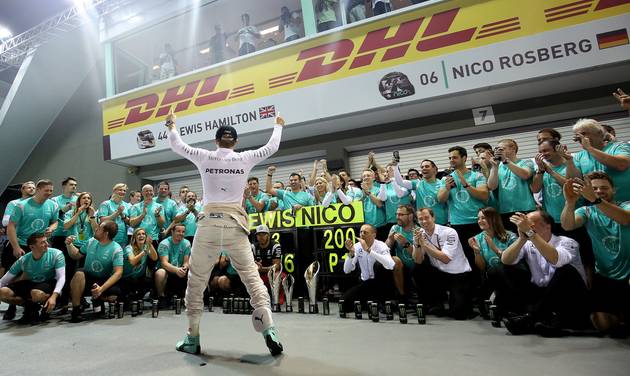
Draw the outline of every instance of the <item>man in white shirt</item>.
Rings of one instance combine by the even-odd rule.
[[[237,35],[239,43],[239,57],[256,51],[256,39],[260,39],[261,35],[256,27],[250,25],[250,15],[246,13],[241,15],[242,24],[242,28],[238,30]]]
[[[567,237],[553,235],[551,230],[554,220],[548,213],[540,210],[527,214],[517,213],[509,219],[518,229],[519,239],[502,252],[501,261],[507,265],[514,265],[524,258],[531,273],[530,283],[518,292],[527,311],[526,315],[516,316],[504,320],[507,329],[514,335],[536,333],[545,336],[560,336],[564,334],[563,328],[580,328],[588,323],[589,315],[587,302],[588,298],[584,268],[581,262],[578,243]]]
[[[174,124],[175,116],[172,112],[167,116],[168,138],[172,150],[195,164],[201,176],[203,189],[203,216],[197,221],[197,229],[189,263],[189,274],[185,300],[189,322],[189,328],[184,340],[177,343],[176,350],[196,354],[200,353],[199,325],[203,308],[203,293],[210,277],[214,262],[222,250],[228,250],[232,266],[236,269],[250,296],[253,309],[252,322],[256,331],[261,332],[272,355],[279,355],[283,350],[271,314],[269,293],[259,276],[248,238],[249,230],[248,216],[242,206],[242,194],[248,176],[253,167],[276,152],[279,147],[284,119],[277,117],[272,135],[267,144],[258,149],[239,152],[233,151],[238,139],[237,130],[230,126],[222,126],[216,131],[215,139],[218,149],[213,151],[189,146],[180,138],[179,131]]]
[[[361,282],[347,290],[343,295],[344,303],[344,310],[347,312],[353,310],[354,301],[361,301],[362,307],[367,307],[367,301],[371,300],[383,303],[389,294],[393,293],[393,280],[391,271],[394,269],[394,261],[390,254],[390,249],[385,243],[376,239],[377,230],[373,225],[365,224],[360,228],[360,237],[357,243],[353,244],[351,239],[346,240],[345,246],[348,252],[348,257],[346,257],[344,264],[344,273],[348,274],[354,271],[358,264],[360,271],[360,276]]]
[[[438,312],[442,310],[442,300],[447,290],[449,294],[449,315],[457,320],[465,320],[472,317],[471,267],[465,255],[457,232],[452,228],[436,224],[433,210],[429,208],[422,208],[417,211],[417,218],[422,228],[414,231],[413,259],[420,269],[420,284],[421,300],[429,307],[428,312]],[[424,262],[427,255],[429,262]]]

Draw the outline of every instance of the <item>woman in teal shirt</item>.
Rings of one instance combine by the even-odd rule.
[[[125,247],[123,251],[123,258],[124,262],[123,269],[123,275],[121,285],[122,292],[126,300],[135,300],[142,299],[144,295],[152,286],[151,279],[147,275],[147,258],[156,263],[158,255],[152,243],[152,239],[143,228],[137,228],[134,232],[131,239],[130,244]]]
[[[497,210],[491,207],[488,207],[478,210],[478,224],[482,232],[468,239],[469,245],[473,249],[475,258],[474,260],[476,265],[482,273],[482,284],[479,293],[479,300],[482,301],[488,299],[494,290],[496,298],[494,302],[501,311],[508,312],[510,306],[507,295],[512,293],[507,291],[504,287],[511,285],[505,275],[505,267],[501,261],[501,254],[506,248],[517,240],[517,236],[512,232],[505,230],[501,217]],[[481,303],[479,307],[484,307]]]

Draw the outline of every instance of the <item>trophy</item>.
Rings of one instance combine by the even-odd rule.
[[[285,298],[286,308],[286,312],[293,312],[292,301],[292,296],[294,287],[294,283],[295,279],[292,275],[288,274],[285,278],[282,279],[282,284],[284,292]]]
[[[304,274],[305,279],[309,296],[309,313],[318,313],[318,307],[316,298],[317,286],[317,277],[320,270],[320,266],[319,262],[315,261],[309,265]]]
[[[273,267],[269,270],[267,274],[269,283],[271,288],[272,308],[272,312],[280,312],[280,306],[279,302],[280,294],[280,287],[282,278],[282,264],[280,263],[278,267]]]

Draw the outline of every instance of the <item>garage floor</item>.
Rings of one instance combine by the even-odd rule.
[[[12,322],[0,321],[0,375],[190,375],[202,374],[223,375],[447,375],[586,375],[627,376],[630,371],[630,340],[616,340],[607,338],[579,337],[548,339],[532,336],[512,336],[503,328],[493,328],[490,323],[479,318],[466,322],[460,322],[428,316],[427,325],[419,326],[414,316],[410,317],[409,324],[403,325],[396,321],[373,323],[364,315],[363,320],[340,319],[331,304],[331,316],[285,313],[275,315],[286,354],[276,358],[270,356],[261,336],[253,331],[249,315],[224,315],[216,306],[214,312],[204,314],[201,327],[202,355],[196,356],[175,352],[174,346],[187,329],[186,314],[175,315],[173,311],[162,311],[157,319],[152,319],[150,311],[133,319],[128,313],[121,319],[97,320],[74,324],[58,319],[36,326],[19,326]],[[8,306],[2,304],[0,312]]]

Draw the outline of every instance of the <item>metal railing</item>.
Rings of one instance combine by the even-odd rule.
[[[131,0],[84,0],[82,5],[76,5],[69,8],[48,19],[36,26],[12,38],[0,43],[0,72],[10,68],[19,68],[29,52],[34,49],[61,35],[78,28],[87,22],[90,18],[85,16],[86,13],[92,13],[99,18],[118,9]]]

